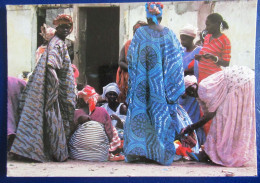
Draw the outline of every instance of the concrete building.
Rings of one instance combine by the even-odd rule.
[[[8,58],[8,76],[16,76],[23,71],[32,71],[35,65],[35,52],[37,48],[41,43],[41,38],[39,35],[41,25],[45,22],[52,27],[52,20],[60,13],[66,13],[72,15],[74,22],[74,29],[69,38],[74,41],[74,58],[73,63],[78,66],[80,73],[79,83],[87,83],[95,87],[100,94],[102,90],[102,87],[109,82],[115,81],[119,51],[125,41],[133,37],[132,28],[135,23],[139,20],[146,20],[146,16],[144,8],[144,3],[108,3],[104,4],[76,4],[70,5],[66,4],[58,5],[31,5],[7,6]],[[256,13],[257,11],[257,0],[232,0],[228,1],[174,1],[164,2],[163,17],[162,24],[172,29],[178,37],[179,30],[188,23],[198,27],[199,32],[205,28],[205,20],[208,14],[215,12],[220,13],[229,25],[229,30],[224,32],[230,39],[232,47],[231,61],[231,65],[246,65],[254,70],[255,58]]]

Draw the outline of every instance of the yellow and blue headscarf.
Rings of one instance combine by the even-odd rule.
[[[158,2],[149,2],[145,4],[145,6],[147,18],[151,18],[154,23],[157,24],[158,24],[157,18],[162,17],[162,14],[163,4]]]

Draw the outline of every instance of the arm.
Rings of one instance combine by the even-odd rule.
[[[113,127],[111,121],[111,119],[109,115],[105,109],[103,110],[106,112],[105,117],[106,121],[105,126],[105,130],[109,140],[109,142],[112,142],[113,134]]]
[[[117,122],[116,127],[121,128],[119,129],[123,129],[123,122],[122,121],[117,115],[113,114],[109,117],[111,117],[111,120],[116,120]]]
[[[127,113],[127,106],[124,104],[123,103],[120,107],[120,115],[126,115]]]
[[[220,66],[226,67],[229,66],[229,61],[224,60],[221,58],[210,54],[206,54],[202,56],[205,57],[203,58],[210,59],[215,63]]]
[[[128,72],[128,65],[125,59],[125,46],[123,46],[120,52],[119,59],[119,63],[118,63],[120,68],[127,72]]]
[[[215,116],[216,112],[210,112],[206,114],[198,121],[198,122],[191,125],[189,125],[183,129],[181,130],[181,134],[185,134],[193,132],[193,130],[194,130],[204,125],[205,124]]]
[[[125,104],[122,104],[120,107],[120,117],[114,114],[113,114],[109,117],[111,117],[111,120],[116,120],[117,122],[116,127],[122,129],[123,129],[124,124],[125,122],[125,118],[121,116],[126,116],[127,110],[127,108]]]

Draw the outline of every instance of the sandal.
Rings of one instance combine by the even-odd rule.
[[[121,161],[125,160],[125,159],[124,155],[119,154],[117,155],[113,155],[112,152],[109,156],[109,161]]]

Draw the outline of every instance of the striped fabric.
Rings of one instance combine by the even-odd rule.
[[[48,48],[42,55],[37,64],[28,82],[24,91],[21,95],[20,105],[21,115],[18,125],[15,139],[11,149],[11,152],[21,156],[42,162],[51,161],[65,161],[68,157],[68,149],[67,144],[71,131],[71,126],[73,122],[76,95],[74,92],[75,85],[74,84],[73,71],[71,66],[71,62],[65,42],[55,35],[49,43]]]
[[[79,126],[70,139],[69,144],[69,154],[70,158],[74,159],[90,161],[107,161],[108,159],[109,141],[104,129],[104,125],[98,122],[94,121],[89,121]]]
[[[199,54],[201,55],[204,54],[209,53],[215,56],[218,56],[220,60],[221,59],[225,61],[229,62],[231,58],[231,46],[230,42],[228,38],[225,34],[223,34],[219,37],[217,38],[213,38],[211,41],[210,39],[212,35],[210,34],[208,34],[205,38],[204,44],[202,49],[201,49]],[[202,58],[199,62],[198,67],[199,65],[199,77],[198,82],[212,74],[217,73],[215,72],[221,71],[221,67],[220,66],[215,64],[211,59],[206,59],[202,57]]]

